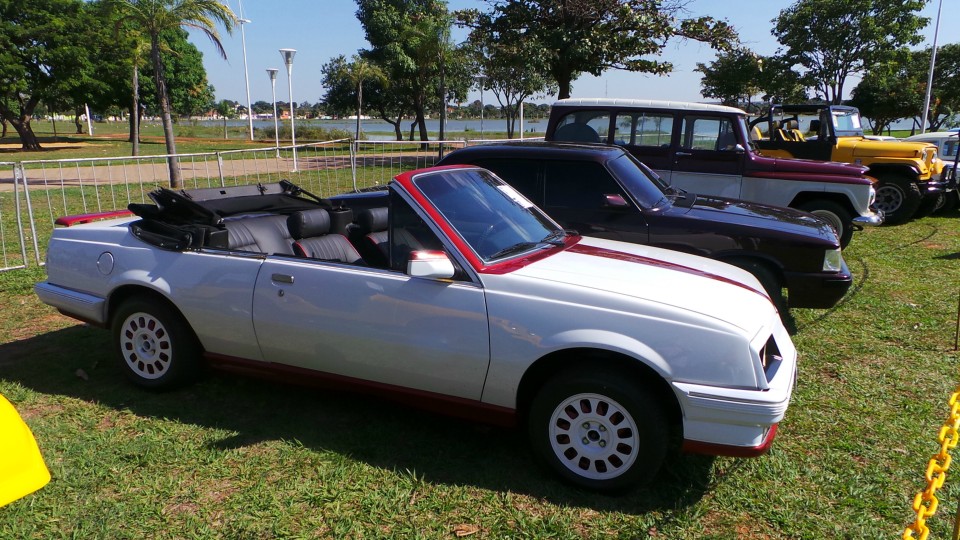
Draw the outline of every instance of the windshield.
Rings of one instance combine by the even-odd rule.
[[[479,169],[448,170],[414,177],[414,183],[480,258],[486,262],[502,259],[535,250],[562,244],[562,238],[566,233],[520,193],[489,172]]]
[[[860,116],[858,111],[848,110],[831,109],[832,122],[836,136],[863,136],[863,131]]]
[[[640,205],[649,208],[657,207],[665,201],[664,195],[674,190],[655,173],[631,155],[624,154],[606,163],[608,167],[621,182],[623,186]]]

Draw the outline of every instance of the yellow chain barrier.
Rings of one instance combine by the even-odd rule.
[[[935,494],[943,485],[946,479],[946,474],[952,461],[952,457],[948,452],[954,448],[960,441],[960,385],[949,398],[950,413],[946,421],[939,431],[938,440],[941,446],[939,452],[931,457],[925,472],[926,488],[917,494],[913,502],[913,509],[917,515],[916,521],[905,529],[902,536],[902,540],[926,540],[929,534],[929,529],[926,525],[927,519],[935,514],[938,508],[939,502]]]

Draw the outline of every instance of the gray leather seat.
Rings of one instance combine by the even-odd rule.
[[[330,233],[331,222],[329,213],[324,209],[312,209],[314,210],[299,211],[290,215],[287,221],[287,225],[294,240],[292,245],[293,253],[299,256],[318,259],[336,261],[352,264],[366,264],[357,251],[343,235],[335,233]]]
[[[287,217],[280,215],[263,215],[237,219],[225,220],[224,225],[228,232],[228,248],[234,250],[257,252],[269,254],[293,255],[292,238],[287,223]]]

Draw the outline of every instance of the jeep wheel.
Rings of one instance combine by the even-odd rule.
[[[906,178],[885,176],[878,179],[876,190],[876,207],[884,212],[884,224],[898,224],[906,222],[913,217],[920,205],[923,198],[916,183]]]
[[[798,205],[798,209],[812,214],[828,222],[835,229],[841,248],[844,248],[851,242],[853,231],[851,214],[840,205],[832,201],[826,200],[817,200]]]
[[[954,210],[958,204],[958,191],[954,190],[943,194],[938,198],[937,205],[934,211],[935,214],[945,214]]]

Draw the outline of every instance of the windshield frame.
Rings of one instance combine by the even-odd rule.
[[[567,234],[563,234],[564,241],[549,240],[559,234],[564,232],[563,228],[514,188],[486,169],[475,167],[453,167],[443,170],[423,172],[412,177],[412,185],[436,211],[469,253],[464,253],[481,267],[495,264],[567,245]],[[509,248],[527,244],[514,252]],[[507,254],[494,257],[498,253]]]

